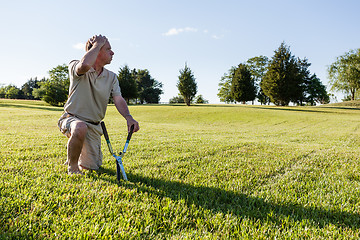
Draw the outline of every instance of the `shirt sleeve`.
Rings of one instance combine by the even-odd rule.
[[[69,64],[68,70],[69,68],[69,73],[70,77],[74,79],[74,78],[78,78],[80,77],[76,72],[76,67],[79,62],[81,61],[78,60],[72,60]]]
[[[113,79],[113,81],[112,92],[111,92],[113,97],[116,96],[122,96],[121,91],[119,84],[119,82],[116,76],[116,74]]]

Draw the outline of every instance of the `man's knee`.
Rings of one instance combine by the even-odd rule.
[[[71,136],[80,139],[85,139],[87,132],[88,128],[86,124],[87,123],[85,123],[81,121],[76,121],[71,124]]]

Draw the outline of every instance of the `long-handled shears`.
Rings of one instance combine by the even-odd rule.
[[[107,131],[105,125],[105,124],[102,120],[101,124],[102,130],[107,143],[108,148],[111,154],[115,157],[116,161],[117,171],[117,180],[120,181],[120,173],[121,171],[124,180],[126,181],[128,180],[126,174],[122,161],[122,158],[126,152],[134,129],[134,125],[131,126],[130,131],[128,134],[127,138],[123,151],[119,153],[119,156],[116,155],[113,150],[111,145]]]

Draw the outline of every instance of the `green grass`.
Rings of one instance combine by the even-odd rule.
[[[102,144],[104,159],[101,174],[87,172],[85,176],[67,176],[67,167],[62,164],[66,159],[66,138],[58,131],[56,123],[63,110],[37,101],[22,101],[0,100],[0,239],[172,239],[360,239],[360,165],[359,161],[360,127],[360,110],[357,105],[349,106],[336,105],[324,107],[291,107],[224,105],[170,106],[130,106],[131,113],[140,122],[141,130],[133,136],[123,162],[130,181],[117,183],[114,159],[108,152],[104,140]],[[127,135],[125,122],[116,111],[114,106],[109,106],[105,120],[113,147],[118,150],[122,149]]]

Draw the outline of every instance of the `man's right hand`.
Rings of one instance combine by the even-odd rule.
[[[93,37],[89,39],[90,43],[94,46],[93,47],[97,46],[95,47],[99,47],[101,48],[108,40],[105,36],[99,35],[94,35]]]

